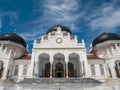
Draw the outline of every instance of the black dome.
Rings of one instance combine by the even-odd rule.
[[[4,34],[0,35],[0,41],[4,41],[7,40],[8,41],[12,41],[22,45],[25,47],[26,47],[26,41],[20,36],[15,33],[11,33],[13,34]]]
[[[56,31],[58,27],[61,27],[62,31],[65,31],[70,33],[71,34],[72,34],[71,30],[68,28],[64,26],[60,25],[55,25],[57,26],[54,26],[49,29],[48,30],[46,34],[50,33],[48,32]]]
[[[92,44],[93,46],[93,48],[96,44],[101,43],[105,41],[112,40],[120,40],[120,35],[113,33],[104,33],[106,32],[102,33],[102,34],[98,36],[94,39]]]

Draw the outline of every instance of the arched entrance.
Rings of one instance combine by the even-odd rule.
[[[115,67],[116,75],[119,79],[120,77],[120,60],[116,60],[115,63]]]
[[[68,70],[68,76],[71,77],[79,77],[80,76],[82,71],[81,70],[80,65],[81,67],[79,59],[79,55],[75,53],[71,53],[69,56]]]
[[[51,67],[50,66],[49,55],[45,53],[41,54],[40,53],[38,64],[38,77],[50,77],[50,69]]]
[[[64,73],[63,64],[60,62],[58,62],[55,66],[55,77],[64,77]]]
[[[63,54],[59,53],[58,53],[54,55],[53,68],[53,77],[65,77],[66,76],[65,73],[66,75],[65,71],[66,73],[65,66],[65,59],[64,61],[65,58]]]
[[[2,77],[3,69],[3,63],[4,62],[0,61],[0,79]]]

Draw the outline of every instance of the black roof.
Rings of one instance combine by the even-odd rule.
[[[59,25],[55,25],[57,26],[54,26],[49,29],[48,30],[46,34],[50,33],[48,32],[56,31],[58,27],[61,27],[62,31],[65,31],[70,33],[71,34],[72,34],[71,30],[65,26]]]
[[[8,34],[4,34],[0,35],[0,41],[12,41],[19,44],[24,45],[22,46],[26,47],[26,42],[22,37],[15,33],[12,33]]]
[[[113,33],[107,33],[105,32],[95,38],[92,43],[93,47],[97,44],[100,43],[105,42],[103,41],[114,40],[120,40],[120,35]]]

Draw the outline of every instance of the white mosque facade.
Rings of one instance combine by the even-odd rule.
[[[41,40],[34,40],[32,51],[32,54],[28,54],[28,53],[25,40],[21,37],[15,33],[9,34],[4,34],[0,35],[0,78],[4,80],[9,79],[15,79],[22,80],[26,78],[75,78],[73,77],[82,78],[91,78],[99,80],[105,80],[109,78],[120,78],[120,35],[113,33],[103,33],[94,39],[92,43],[90,53],[88,54],[86,53],[86,49],[85,44],[83,39],[80,44],[78,40],[76,35],[75,37],[70,30],[66,27],[61,25],[56,25],[48,30],[48,31],[45,36],[41,36]]]

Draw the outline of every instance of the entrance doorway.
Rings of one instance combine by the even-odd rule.
[[[55,65],[55,77],[61,78],[59,77],[64,77],[64,73],[63,64],[59,62]]]
[[[73,64],[69,62],[68,65],[68,76],[70,77],[74,77],[74,68]]]
[[[50,77],[50,62],[45,64],[44,77]]]
[[[57,71],[57,77],[62,77],[62,71]]]
[[[116,75],[119,79],[120,77],[120,61],[118,59],[115,63],[115,67]]]

